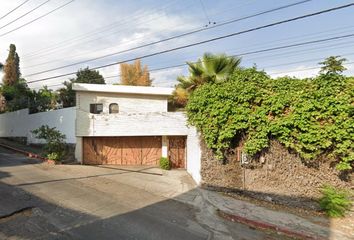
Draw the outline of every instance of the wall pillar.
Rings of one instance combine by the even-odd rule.
[[[168,137],[166,136],[162,136],[162,157],[166,157],[167,159],[168,155]]]
[[[75,155],[75,157],[76,161],[82,164],[83,162],[83,138],[81,137],[76,137]]]

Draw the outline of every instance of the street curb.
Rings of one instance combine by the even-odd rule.
[[[216,212],[218,216],[230,221],[235,222],[236,222],[247,225],[251,227],[259,229],[263,229],[277,232],[287,236],[292,237],[297,239],[316,240],[326,240],[326,238],[320,237],[313,234],[302,232],[297,231],[287,228],[266,222],[250,219],[249,218],[233,214],[227,212],[222,210],[217,206],[210,201],[203,191],[211,191],[206,189],[201,188],[200,195],[201,193],[202,198],[216,209]]]
[[[326,240],[323,238],[319,237],[308,234],[301,232],[294,231],[287,228],[282,227],[272,224],[264,222],[254,220],[250,219],[240,216],[228,213],[217,208],[217,212],[219,216],[227,220],[240,223],[256,228],[264,229],[278,232],[290,237],[294,237],[298,239],[321,240]]]
[[[0,143],[0,146],[11,150],[24,155],[30,158],[34,158],[43,161],[44,163],[51,164],[56,164],[55,161],[45,158],[37,154],[30,152],[29,152],[19,149],[13,147],[2,143]]]

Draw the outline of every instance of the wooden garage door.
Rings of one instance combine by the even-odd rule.
[[[167,138],[169,143],[168,146],[168,158],[170,159],[172,166],[172,168],[185,168],[186,156],[186,138],[183,136],[171,136]]]
[[[104,164],[127,165],[158,165],[158,162],[161,156],[161,151],[162,141],[161,137],[87,137],[83,139],[83,158],[85,164]]]

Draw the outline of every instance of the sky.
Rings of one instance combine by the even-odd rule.
[[[207,29],[212,26],[297,2],[302,0],[164,0],[73,0],[30,0],[7,16],[2,18],[7,13],[26,0],[0,0],[0,62],[5,62],[10,44],[15,44],[21,61],[20,66],[22,75],[28,82],[63,74],[76,72],[79,68],[94,67],[126,60],[161,51],[241,31],[350,3],[353,1],[339,0],[313,0],[288,8],[239,21],[219,27]],[[186,63],[188,61],[195,61],[206,52],[218,54],[238,55],[243,53],[350,34],[354,34],[354,6],[348,8],[231,37],[142,59],[142,63],[147,65],[150,70]],[[347,68],[346,75],[354,75],[354,36],[331,41],[252,54],[242,56],[241,66],[246,67],[257,66],[258,69],[264,70],[273,77],[278,77],[288,75],[302,78],[315,76],[318,72],[318,63],[328,56],[339,55],[347,59]],[[177,76],[188,74],[188,68],[184,66],[151,72],[154,86],[171,87],[175,85]],[[92,59],[195,30],[204,29],[204,31],[147,47],[44,73],[39,72],[55,69],[59,67]],[[61,88],[61,83],[75,76],[71,75],[28,84],[29,88],[37,89],[45,85],[53,89]],[[119,64],[98,69],[105,78],[107,83],[119,83]],[[69,4],[42,18],[12,32],[7,33],[69,2]],[[25,14],[40,5],[40,7],[26,15]]]

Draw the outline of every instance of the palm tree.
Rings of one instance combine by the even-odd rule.
[[[189,94],[202,84],[208,83],[221,82],[226,81],[231,74],[238,68],[241,62],[241,59],[237,57],[233,57],[222,54],[215,55],[210,53],[206,53],[196,62],[187,62],[189,69],[189,76],[181,76],[177,77],[177,81],[179,82],[176,87],[176,91],[174,92],[173,99],[177,105],[184,106],[188,99]]]
[[[195,62],[187,62],[189,68],[190,76],[179,76],[177,79],[179,83],[178,86],[183,88],[187,90],[193,90],[197,87],[205,83],[217,82],[221,82],[226,80],[235,70],[240,64],[241,59],[236,57],[231,57],[224,54],[215,55],[209,53],[205,53],[202,58]]]

